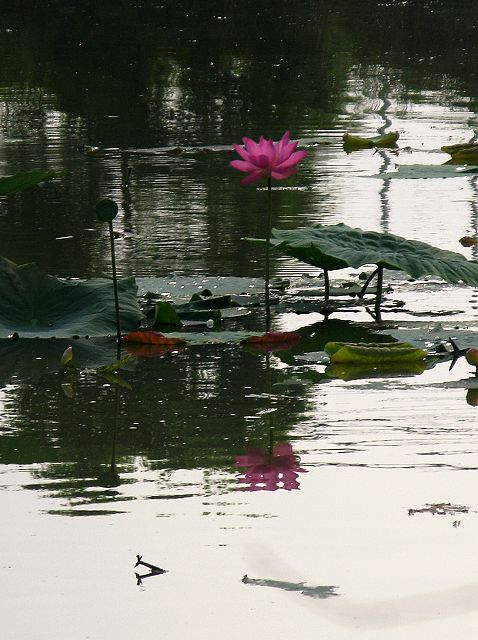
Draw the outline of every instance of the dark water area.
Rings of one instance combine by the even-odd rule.
[[[94,216],[94,205],[101,197],[112,197],[122,207],[116,230],[122,234],[120,264],[123,274],[200,273],[249,276],[262,273],[258,250],[241,241],[242,236],[261,235],[264,203],[253,190],[242,188],[227,163],[233,156],[227,150],[244,135],[279,137],[287,128],[311,153],[299,176],[288,184],[320,191],[314,199],[301,189],[278,192],[274,223],[296,227],[299,215],[304,222],[319,221],[336,205],[322,167],[331,149],[314,146],[321,141],[338,144],[344,130],[358,127],[366,114],[377,114],[392,100],[404,115],[411,101],[428,102],[427,92],[434,92],[433,101],[474,111],[476,92],[475,7],[473,2],[361,2],[278,2],[271,8],[268,4],[226,2],[100,2],[4,2],[0,35],[1,71],[0,166],[3,174],[35,168],[54,168],[68,172],[60,183],[8,199],[0,208],[0,254],[18,262],[36,260],[44,270],[63,276],[88,276],[107,269],[107,241]],[[122,186],[130,166],[133,170],[128,191]],[[385,115],[376,127],[388,125]],[[366,101],[360,105],[358,91]]]
[[[0,505],[3,515],[0,602],[7,640],[50,640],[67,627],[69,640],[163,634],[165,638],[243,638],[246,627],[265,640],[286,634],[347,640],[366,634],[368,640],[401,640],[405,637],[473,638],[476,634],[478,590],[476,575],[478,434],[476,424],[477,377],[462,357],[451,370],[450,359],[417,368],[328,374],[323,346],[330,340],[358,340],[378,329],[364,307],[337,313],[328,323],[307,298],[303,308],[296,304],[304,289],[320,286],[318,269],[274,253],[271,275],[290,280],[291,305],[273,308],[273,330],[301,330],[301,346],[288,352],[250,351],[236,344],[203,344],[130,358],[113,379],[99,369],[117,358],[114,340],[0,340]],[[188,300],[192,279],[200,290],[219,276],[241,277],[236,294],[250,289],[264,273],[263,249],[243,238],[265,236],[266,183],[245,187],[229,164],[243,136],[280,138],[287,129],[308,153],[293,177],[273,187],[273,225],[280,228],[339,223],[402,235],[476,258],[478,248],[464,249],[457,239],[478,233],[478,177],[402,179],[387,176],[397,168],[419,172],[447,162],[442,146],[476,139],[478,132],[478,5],[472,0],[279,0],[275,2],[225,1],[0,0],[0,176],[33,169],[64,170],[62,178],[0,199],[0,255],[19,264],[36,262],[43,271],[67,278],[88,278],[111,270],[107,229],[95,216],[95,204],[110,197],[120,205],[114,224],[119,274],[136,276],[140,289]],[[477,299],[474,289],[387,272],[385,324],[376,341],[413,339],[426,349],[451,337],[461,345],[476,345]],[[367,137],[398,130],[398,148],[344,152],[344,132]],[[223,320],[220,330],[261,328],[264,316],[254,308],[248,316]],[[169,571],[142,579],[133,565],[137,554]],[[72,344],[76,371],[60,371],[60,354]],[[28,603],[29,616],[10,616]]]

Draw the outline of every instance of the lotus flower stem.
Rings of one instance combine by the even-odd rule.
[[[243,137],[243,146],[234,144],[233,149],[237,152],[241,159],[231,160],[230,165],[237,170],[247,174],[247,176],[241,180],[241,184],[250,185],[266,177],[268,186],[268,204],[266,250],[265,298],[266,306],[266,334],[270,330],[270,306],[269,291],[270,269],[269,261],[272,212],[272,202],[271,183],[272,179],[280,181],[286,179],[297,172],[296,166],[308,153],[304,150],[296,151],[297,141],[291,142],[288,130],[279,141],[274,142],[261,136],[258,143],[247,137]]]
[[[271,179],[269,176],[267,183],[268,200],[267,211],[266,247],[265,266],[265,294],[266,316],[266,332],[269,332],[270,328],[270,244],[272,220],[272,188]]]
[[[114,293],[115,311],[116,323],[117,341],[118,349],[121,342],[120,314],[119,302],[117,278],[115,255],[114,239],[113,226],[111,219],[108,223],[109,227],[112,266],[113,282]]]

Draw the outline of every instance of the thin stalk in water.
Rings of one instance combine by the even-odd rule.
[[[96,204],[96,214],[98,219],[103,222],[107,222],[109,227],[111,254],[113,279],[114,297],[115,309],[116,327],[118,360],[120,355],[121,343],[120,313],[117,280],[115,253],[113,226],[112,222],[118,212],[118,206],[113,200],[107,199],[103,199]]]
[[[381,322],[381,304],[382,300],[383,280],[383,267],[379,266],[377,270],[377,283],[376,287],[377,289],[376,293],[375,306],[375,319],[377,322]]]
[[[330,282],[329,271],[326,269],[324,269],[324,301],[328,303],[330,296]]]
[[[121,342],[120,315],[117,277],[115,256],[114,237],[113,226],[112,221],[108,221],[109,229],[110,239],[111,255],[112,267],[113,281],[114,295],[115,309],[116,327],[117,343],[119,349]]]
[[[266,332],[269,332],[270,328],[270,244],[272,220],[272,189],[271,178],[269,177],[267,182],[268,188],[267,224],[266,235],[266,255],[265,259],[266,263],[265,268],[265,294],[266,316]]]

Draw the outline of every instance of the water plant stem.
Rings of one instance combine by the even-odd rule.
[[[108,223],[109,227],[111,254],[113,281],[114,294],[115,308],[116,326],[117,342],[118,349],[120,348],[121,340],[120,315],[118,290],[117,281],[115,254],[114,240],[113,225],[111,219]]]
[[[330,296],[330,280],[329,273],[327,269],[324,269],[324,301],[328,303]]]
[[[267,224],[266,235],[265,278],[265,294],[266,316],[266,332],[269,332],[270,328],[270,244],[272,220],[272,188],[271,179],[269,176],[267,183],[268,187]]]
[[[375,310],[374,308],[376,322],[381,322],[381,304],[382,300],[383,280],[383,267],[379,266],[377,269],[377,280],[376,289]]]
[[[372,272],[368,277],[365,282],[361,290],[357,295],[361,300],[364,296],[369,285],[372,280],[378,273],[378,268]]]

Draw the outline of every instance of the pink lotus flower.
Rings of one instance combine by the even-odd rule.
[[[300,461],[299,457],[293,454],[291,443],[278,443],[273,447],[271,456],[256,448],[249,448],[244,456],[236,456],[235,466],[247,468],[243,473],[243,477],[239,477],[239,481],[248,485],[245,489],[249,491],[256,491],[260,490],[273,491],[280,489],[290,490],[299,489],[298,473],[307,471],[299,466]]]
[[[295,151],[298,141],[290,142],[289,132],[285,132],[281,139],[277,142],[265,139],[261,136],[258,143],[247,137],[243,138],[244,146],[234,144],[233,148],[243,160],[234,160],[229,163],[234,168],[249,175],[242,179],[241,183],[247,185],[252,184],[263,178],[271,178],[278,181],[286,179],[298,170],[294,166],[307,155],[306,151]]]

